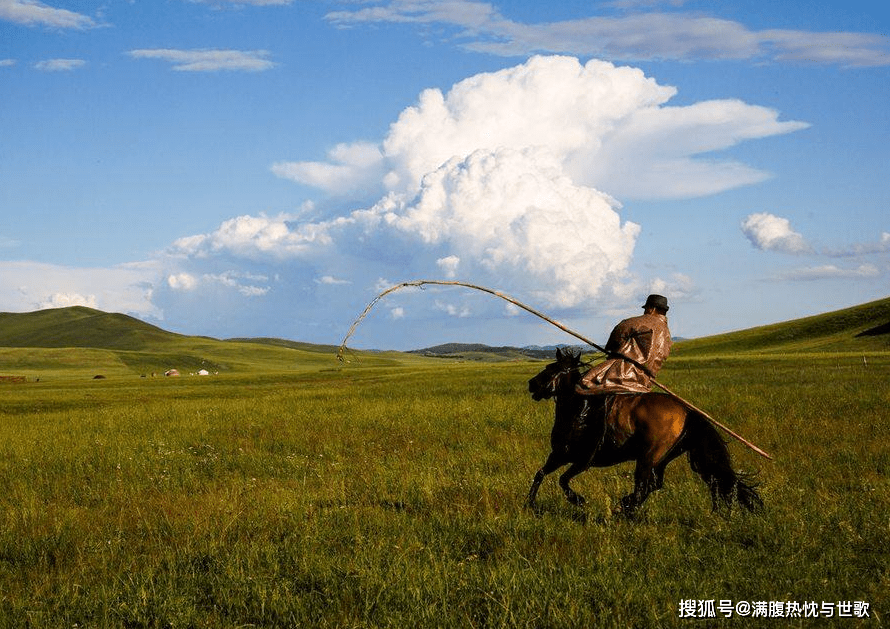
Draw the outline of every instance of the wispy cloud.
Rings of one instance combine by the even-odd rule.
[[[813,249],[806,241],[802,235],[794,231],[788,219],[764,212],[751,214],[741,224],[742,231],[756,249],[792,254],[811,253]]]
[[[55,8],[33,0],[0,0],[0,19],[28,26],[46,26],[54,28],[71,29],[84,29],[97,26],[96,22],[88,16],[64,9]]]
[[[791,61],[809,64],[837,65],[844,67],[890,66],[890,39],[885,35],[865,33],[837,32],[820,33],[786,30],[767,30],[756,34],[764,47],[772,49],[775,59],[782,61]]]
[[[853,257],[857,256],[890,252],[890,233],[884,231],[877,241],[862,243],[858,243],[844,248],[828,249],[824,251],[825,255],[832,257]]]
[[[184,272],[173,273],[167,276],[166,281],[167,286],[174,291],[185,292],[191,292],[210,285],[217,285],[236,290],[240,294],[247,297],[255,297],[265,295],[271,288],[267,285],[260,285],[268,282],[269,278],[263,275],[241,271],[230,270],[219,273],[206,273],[199,276]]]
[[[777,279],[781,280],[800,281],[812,281],[828,279],[861,278],[872,278],[880,276],[880,270],[874,265],[870,264],[863,264],[854,268],[842,268],[829,264],[795,269],[779,274]]]
[[[439,24],[456,28],[456,36],[465,48],[505,56],[522,56],[542,52],[587,55],[616,60],[658,60],[739,59],[789,61],[846,66],[890,66],[890,39],[880,34],[846,32],[827,33],[789,30],[752,30],[740,22],[691,12],[642,11],[659,3],[636,0],[611,4],[611,8],[628,9],[613,15],[607,14],[573,20],[527,24],[509,19],[488,3],[471,0],[454,0],[444,3],[433,0],[393,0],[355,9],[330,12],[326,18],[336,25],[344,27],[377,22]]]
[[[358,142],[349,144],[339,144],[328,153],[330,162],[280,162],[272,165],[271,170],[277,176],[334,192],[339,191],[350,192],[358,188],[376,186],[384,174],[382,163],[383,156],[380,145],[368,142]]]
[[[204,49],[181,50],[177,49],[139,49],[128,52],[131,57],[142,59],[158,59],[172,63],[175,71],[199,72],[238,71],[258,72],[272,69],[276,64],[268,59],[270,52],[263,50],[244,51],[238,50]]]
[[[692,278],[685,274],[681,273],[673,273],[668,280],[657,277],[650,281],[647,292],[660,294],[665,296],[672,300],[676,300],[689,301],[695,298],[699,292]]]
[[[0,59],[0,67],[9,67],[13,66],[17,63],[15,59]]]
[[[34,67],[38,70],[48,72],[65,72],[72,71],[83,68],[87,65],[87,61],[80,59],[52,59],[45,60],[35,63]]]
[[[351,283],[349,280],[339,279],[333,276],[329,275],[325,275],[315,280],[315,283],[322,285],[336,286],[347,285]]]

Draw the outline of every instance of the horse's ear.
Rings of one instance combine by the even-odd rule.
[[[560,347],[557,347],[556,350],[556,356],[557,360],[561,360],[564,356]]]

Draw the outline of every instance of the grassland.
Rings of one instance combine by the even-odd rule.
[[[631,465],[586,472],[573,485],[590,500],[585,519],[564,501],[553,478],[542,487],[538,515],[521,508],[531,477],[545,456],[553,406],[530,401],[524,385],[540,363],[483,364],[369,355],[341,367],[329,353],[257,343],[219,344],[183,339],[159,349],[28,348],[0,349],[0,374],[31,351],[29,382],[0,386],[0,627],[495,627],[884,626],[890,607],[890,352],[737,353],[677,353],[662,373],[664,382],[776,456],[772,464],[733,444],[736,467],[759,473],[767,509],[761,514],[713,515],[705,488],[682,459],[669,466],[665,488],[649,499],[636,523],[612,515],[611,508],[631,486]],[[868,602],[868,618],[679,619],[679,601],[686,600]],[[140,378],[140,371],[165,355],[212,358],[228,368],[209,378]],[[104,361],[134,351],[144,362],[123,360],[104,380],[89,379],[95,365],[58,364],[52,351],[75,362],[85,351]]]

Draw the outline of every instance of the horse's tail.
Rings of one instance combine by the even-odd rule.
[[[734,496],[741,506],[752,512],[763,508],[763,502],[757,491],[757,485],[754,481],[752,475],[738,472],[733,469],[729,452],[726,443],[713,425],[702,414],[692,411],[686,420],[686,443],[690,465],[693,471],[700,476],[710,489],[714,508],[718,506],[718,497],[726,506],[731,508]]]

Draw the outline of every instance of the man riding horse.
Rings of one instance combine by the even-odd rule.
[[[734,501],[752,512],[762,507],[763,503],[750,476],[733,469],[728,448],[709,417],[699,410],[667,391],[663,394],[649,392],[649,387],[669,354],[672,342],[667,324],[668,301],[661,295],[650,295],[646,301],[643,315],[624,320],[615,327],[605,348],[607,356],[605,362],[593,366],[582,375],[580,353],[557,349],[555,360],[529,381],[528,388],[533,400],[551,399],[555,400],[555,418],[550,440],[551,450],[544,464],[535,474],[526,504],[534,508],[538,490],[547,475],[568,464],[568,468],[558,480],[567,499],[574,505],[583,506],[585,500],[568,485],[573,478],[591,467],[605,467],[629,461],[636,461],[633,491],[621,499],[620,511],[630,519],[651,493],[663,486],[665,468],[673,460],[686,453],[692,470],[709,486],[714,510],[721,504],[731,507]]]
[[[583,431],[594,422],[602,422],[602,439],[607,436],[619,445],[633,432],[627,424],[627,416],[630,410],[624,402],[622,393],[645,393],[650,391],[652,378],[656,376],[670,353],[672,342],[666,316],[669,307],[666,297],[651,293],[643,306],[644,311],[642,315],[623,320],[615,326],[605,347],[607,359],[589,369],[581,379],[576,388],[577,393],[586,397],[572,431]]]

